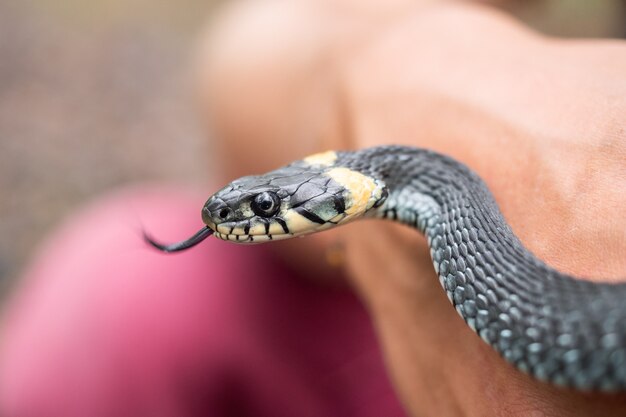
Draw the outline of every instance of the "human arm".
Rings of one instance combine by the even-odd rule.
[[[561,40],[540,36],[502,14],[483,8],[458,4],[407,8],[389,18],[364,24],[360,16],[341,41],[314,25],[316,17],[334,15],[317,5],[302,15],[296,10],[277,7],[275,13],[291,13],[271,22],[290,42],[268,61],[267,73],[251,72],[250,65],[239,70],[250,79],[248,87],[222,99],[233,103],[230,111],[223,102],[211,102],[222,110],[218,133],[223,140],[220,155],[229,161],[228,177],[263,171],[318,150],[398,143],[435,149],[466,163],[485,179],[512,228],[528,248],[553,267],[576,275],[607,279],[626,277],[626,211],[626,133],[622,124],[626,113],[626,44],[618,41]],[[584,415],[593,412],[623,412],[624,398],[578,394],[541,384],[513,369],[468,329],[450,305],[435,276],[423,238],[404,228],[379,222],[364,228],[362,223],[282,246],[278,251],[302,256],[293,263],[317,276],[326,274],[328,267],[318,265],[329,245],[339,241],[345,249],[345,267],[351,284],[364,300],[380,335],[398,392],[410,411],[432,415],[528,415],[533,411],[551,415]],[[300,18],[302,25],[279,25]],[[226,114],[236,122],[224,123]],[[239,98],[248,92],[247,103]]]

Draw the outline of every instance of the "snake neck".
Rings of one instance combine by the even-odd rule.
[[[626,390],[626,284],[596,283],[560,273],[534,256],[516,237],[502,215],[492,195],[482,180],[468,168],[451,158],[426,150],[396,146],[368,149],[352,153],[344,153],[338,162],[384,182],[388,188],[388,198],[372,215],[397,221],[415,228],[424,233],[427,238],[434,267],[440,282],[458,313],[477,334],[517,368],[539,379],[580,389]]]
[[[401,223],[417,229],[428,237],[428,227],[433,227],[439,220],[448,197],[464,190],[458,188],[469,181],[481,181],[475,174],[457,162],[442,155],[427,150],[398,146],[385,146],[387,147],[370,148],[359,151],[339,153],[338,164],[365,174],[385,184],[388,194],[384,203],[367,214],[371,217],[383,218]]]

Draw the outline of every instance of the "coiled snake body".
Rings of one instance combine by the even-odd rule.
[[[383,146],[351,152],[330,152],[314,155],[263,175],[246,177],[236,180],[209,198],[201,211],[206,227],[186,241],[165,246],[147,238],[157,248],[169,252],[189,248],[212,234],[221,239],[243,243],[252,243],[286,238],[319,231],[362,217],[376,217],[390,219],[416,228],[426,236],[436,273],[455,309],[471,328],[511,364],[541,380],[578,389],[607,391],[626,390],[626,284],[596,283],[560,273],[534,256],[513,233],[484,182],[464,165],[448,157],[428,150],[397,146]]]

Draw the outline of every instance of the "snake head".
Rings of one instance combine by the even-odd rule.
[[[265,174],[240,178],[234,181],[210,197],[202,209],[202,217],[205,224],[214,231],[214,235],[220,239],[242,243],[254,243],[288,238],[321,231],[364,215],[369,209],[380,205],[386,196],[386,189],[382,183],[361,173],[315,157],[310,157]]]
[[[262,175],[243,177],[232,182],[209,198],[202,209],[202,218],[206,226],[189,239],[171,244],[159,243],[144,233],[145,241],[163,252],[176,252],[190,248],[211,235],[221,239],[241,243],[253,243],[290,238],[321,231],[363,216],[386,201],[388,193],[384,182],[341,164],[338,153],[330,151],[312,156]]]
[[[214,236],[224,240],[245,243],[251,243],[283,239],[322,230],[332,226],[345,211],[344,190],[338,184],[333,184],[318,171],[315,171],[293,164],[263,175],[243,177],[232,182],[208,199],[202,210],[202,217],[205,224],[215,231]]]

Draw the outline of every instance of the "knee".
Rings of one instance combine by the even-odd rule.
[[[218,241],[209,242],[182,254],[168,255],[157,252],[142,241],[141,226],[163,239],[180,239],[182,235],[201,226],[199,210],[205,197],[164,189],[134,189],[105,197],[76,215],[49,238],[9,301],[0,335],[0,415],[134,415],[141,415],[140,408],[164,401],[175,403],[180,391],[164,389],[181,379],[193,379],[193,373],[214,371],[218,380],[220,366],[238,343],[237,315],[233,311],[241,294],[236,276],[245,266],[237,249]]]

